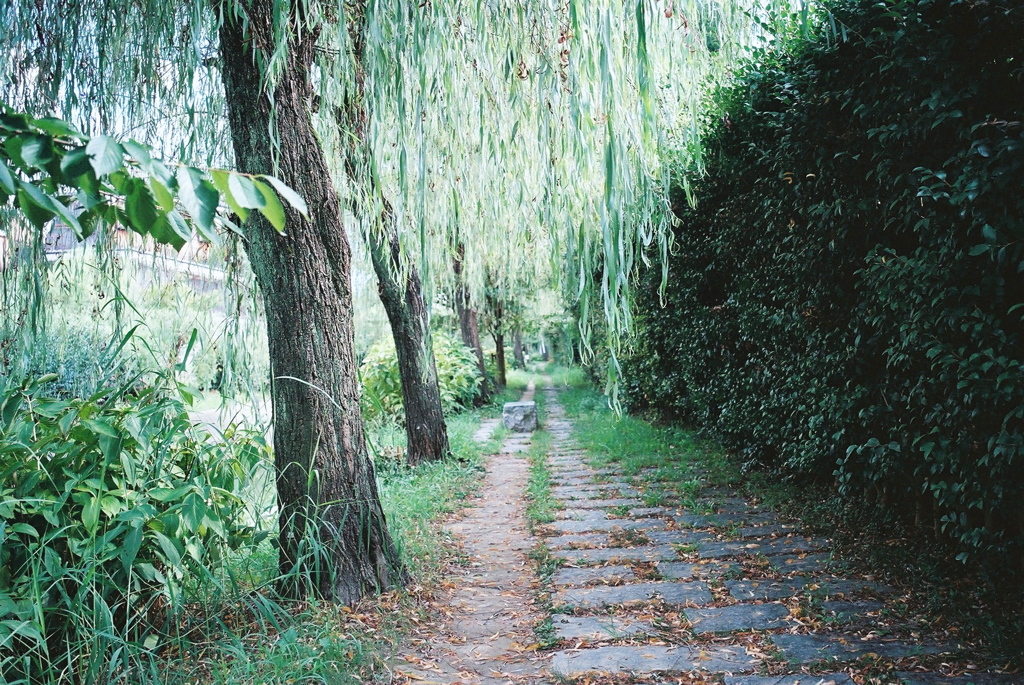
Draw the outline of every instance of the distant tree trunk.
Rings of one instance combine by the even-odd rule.
[[[324,154],[312,126],[309,111],[313,94],[308,74],[319,32],[313,26],[296,27],[303,19],[290,16],[293,32],[283,70],[270,98],[266,95],[254,52],[273,50],[275,0],[252,0],[241,3],[244,20],[225,7],[220,43],[229,122],[238,168],[246,173],[272,173],[297,191],[310,206],[308,220],[288,206],[286,234],[280,234],[256,211],[247,222],[245,246],[264,299],[271,361],[275,460],[279,513],[279,560],[283,592],[294,597],[310,593],[351,605],[366,593],[390,588],[406,579],[380,504],[373,467],[367,452],[359,406],[355,359],[349,247],[341,220],[339,200],[331,182]],[[277,150],[277,168],[271,157]]]
[[[526,365],[525,356],[523,348],[522,335],[521,331],[515,330],[513,337],[513,355],[520,368],[525,369]]]
[[[378,278],[378,291],[390,323],[396,348],[406,421],[407,447],[407,462],[411,465],[442,459],[451,452],[442,406],[435,361],[430,338],[428,311],[422,294],[421,283],[415,267],[411,267],[403,279],[398,236],[389,207],[383,217],[386,245],[377,240],[371,235],[367,236],[373,266]],[[399,283],[404,279],[404,287]]]
[[[495,300],[491,302],[491,307],[494,319],[494,323],[492,335],[495,343],[496,349],[497,384],[499,388],[504,388],[507,384],[506,363],[504,347],[504,335],[503,306],[500,301]]]
[[[477,358],[478,367],[482,380],[481,391],[477,404],[483,404],[487,402],[491,395],[480,337],[477,313],[472,307],[468,291],[465,287],[463,280],[462,262],[464,250],[460,244],[456,251],[456,256],[453,262],[453,270],[456,277],[455,302],[460,325],[460,331],[463,343],[474,351]]]

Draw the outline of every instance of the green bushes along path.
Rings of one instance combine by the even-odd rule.
[[[677,200],[680,219],[664,307],[659,300],[660,268],[645,275],[638,297],[638,345],[625,367],[626,402],[707,426],[747,460],[828,483],[847,499],[873,499],[957,541],[961,560],[1019,554],[1024,530],[1022,323],[1024,294],[1024,9],[1016,2],[896,1],[837,5],[817,37],[782,53],[764,51],[730,88],[718,94],[719,113],[708,143],[708,175],[695,185],[696,208]]]

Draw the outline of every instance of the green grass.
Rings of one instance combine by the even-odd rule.
[[[547,455],[551,448],[551,434],[543,430],[538,430],[533,435],[530,449],[527,456],[530,466],[530,473],[527,491],[527,505],[526,514],[530,532],[533,534],[537,526],[554,521],[558,505],[556,501],[551,495],[551,473],[547,461]]]
[[[241,685],[269,683],[327,683],[343,685],[369,682],[388,672],[387,658],[416,626],[430,620],[429,593],[439,586],[445,567],[457,559],[457,548],[436,523],[441,517],[460,508],[481,481],[482,457],[493,445],[478,445],[471,439],[482,418],[501,412],[493,405],[447,418],[453,458],[410,468],[398,461],[404,450],[405,432],[400,426],[383,424],[369,427],[367,433],[375,454],[381,501],[397,548],[415,580],[404,589],[367,599],[351,610],[320,601],[286,602],[259,586],[277,574],[277,554],[268,541],[248,555],[230,560],[230,574],[250,590],[219,600],[212,615],[193,617],[194,631],[164,652],[159,672],[150,680],[173,685],[201,682]]]

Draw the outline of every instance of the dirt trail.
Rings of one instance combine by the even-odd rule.
[[[529,465],[522,453],[529,449],[531,433],[508,435],[500,453],[487,457],[485,483],[462,519],[446,527],[460,539],[469,560],[460,576],[452,579],[457,586],[449,602],[449,616],[444,633],[416,650],[408,649],[397,657],[396,682],[456,685],[496,685],[510,683],[536,683],[541,679],[548,660],[530,648],[535,642],[534,626],[540,617],[533,605],[536,581],[528,555],[534,543],[528,532],[524,511]],[[489,438],[499,421],[485,422],[475,438],[482,441]],[[523,397],[524,402],[532,399],[534,391],[532,384]]]

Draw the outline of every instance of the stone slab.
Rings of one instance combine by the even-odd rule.
[[[848,637],[796,634],[781,634],[771,636],[772,643],[781,650],[784,659],[795,664],[804,664],[827,660],[853,660],[868,654],[874,654],[884,658],[899,658],[929,654],[939,654],[956,650],[948,645],[911,643],[903,641],[863,640]]]
[[[828,596],[835,595],[843,595],[864,592],[878,593],[888,591],[886,587],[871,581],[839,579],[806,579],[798,578],[784,581],[760,580],[748,580],[726,581],[724,584],[730,595],[739,600],[776,600],[791,597],[804,592],[814,592]]]
[[[774,676],[728,676],[724,678],[725,685],[855,685],[855,681],[850,678],[848,674],[840,673],[812,675],[803,674]]]
[[[607,542],[607,536],[603,534],[570,534],[546,538],[544,542],[551,549],[563,549],[571,547],[597,547]]]
[[[690,513],[681,514],[675,518],[677,524],[689,527],[698,528],[765,525],[778,522],[777,515],[765,512],[755,512],[746,514],[733,514],[725,513],[705,515]]]
[[[701,609],[688,609],[684,612],[694,632],[698,634],[759,630],[767,630],[785,626],[789,612],[786,606],[776,603],[766,604],[739,604],[730,606]]]
[[[831,559],[831,555],[827,553],[806,553],[793,555],[773,555],[769,560],[771,568],[782,574],[789,574],[793,573],[808,574],[822,573],[826,571],[840,568],[842,564]]]
[[[646,546],[627,548],[606,548],[587,550],[554,550],[551,556],[573,562],[594,563],[613,561],[631,561],[638,562],[669,561],[678,560],[678,555],[673,547],[665,545],[659,546]]]
[[[656,530],[648,533],[647,536],[652,542],[659,544],[676,544],[683,545],[712,543],[716,542],[716,538],[712,535],[708,533],[696,532],[685,530],[668,530],[660,531]]]
[[[610,498],[608,499],[597,499],[575,500],[570,503],[573,508],[613,508],[623,506],[634,506],[642,504],[640,500],[633,498]]]
[[[743,647],[706,646],[702,649],[684,647],[642,646],[613,646],[582,650],[569,650],[553,653],[550,670],[555,676],[571,678],[591,672],[612,673],[639,673],[704,671],[719,672],[741,672],[753,670],[758,663],[756,659],[746,654]]]
[[[660,507],[637,507],[629,510],[629,516],[636,518],[653,517],[660,516],[671,513],[673,511],[667,508],[658,506]]]
[[[611,531],[616,529],[627,530],[653,530],[665,527],[665,523],[656,519],[633,520],[625,519],[602,519],[593,518],[578,521],[568,520],[559,520],[547,525],[560,533],[579,533],[595,531]]]
[[[698,566],[692,563],[677,561],[667,562],[659,563],[657,568],[662,577],[668,579],[690,579],[696,577],[696,571]]]
[[[911,672],[896,672],[895,675],[906,685],[1021,685],[1024,681],[1024,674],[1011,675],[1006,674],[977,673],[958,676],[945,676],[940,674]]]
[[[756,526],[747,526],[739,528],[737,532],[739,536],[744,538],[755,537],[760,537],[783,536],[791,534],[799,534],[799,530],[797,526],[792,524],[773,523]]]
[[[827,615],[842,623],[849,623],[868,618],[869,614],[880,612],[886,605],[882,602],[869,600],[857,602],[849,601],[826,601],[821,603],[820,608]]]
[[[752,539],[737,541],[720,542],[702,545],[698,551],[698,555],[703,558],[719,558],[742,555],[761,555],[768,556],[798,552],[804,552],[820,550],[828,545],[828,541],[818,538],[806,538],[794,536],[784,538]]]
[[[552,622],[555,634],[560,640],[577,640],[581,639],[594,641],[601,640],[618,639],[649,634],[655,631],[652,622],[614,616],[580,617],[555,614],[552,618]]]
[[[600,509],[567,508],[558,510],[556,516],[559,520],[598,520],[607,518],[607,511]]]
[[[583,585],[596,582],[611,582],[618,579],[631,580],[635,577],[632,568],[628,566],[615,565],[613,566],[591,567],[576,568],[572,567],[559,569],[552,577],[552,583],[557,586],[574,585]]]
[[[598,608],[610,606],[651,601],[659,598],[666,603],[682,605],[690,604],[703,605],[711,603],[713,598],[706,584],[699,582],[674,583],[670,582],[648,582],[613,586],[598,586],[575,589],[559,589],[552,598],[554,604],[583,608]]]

